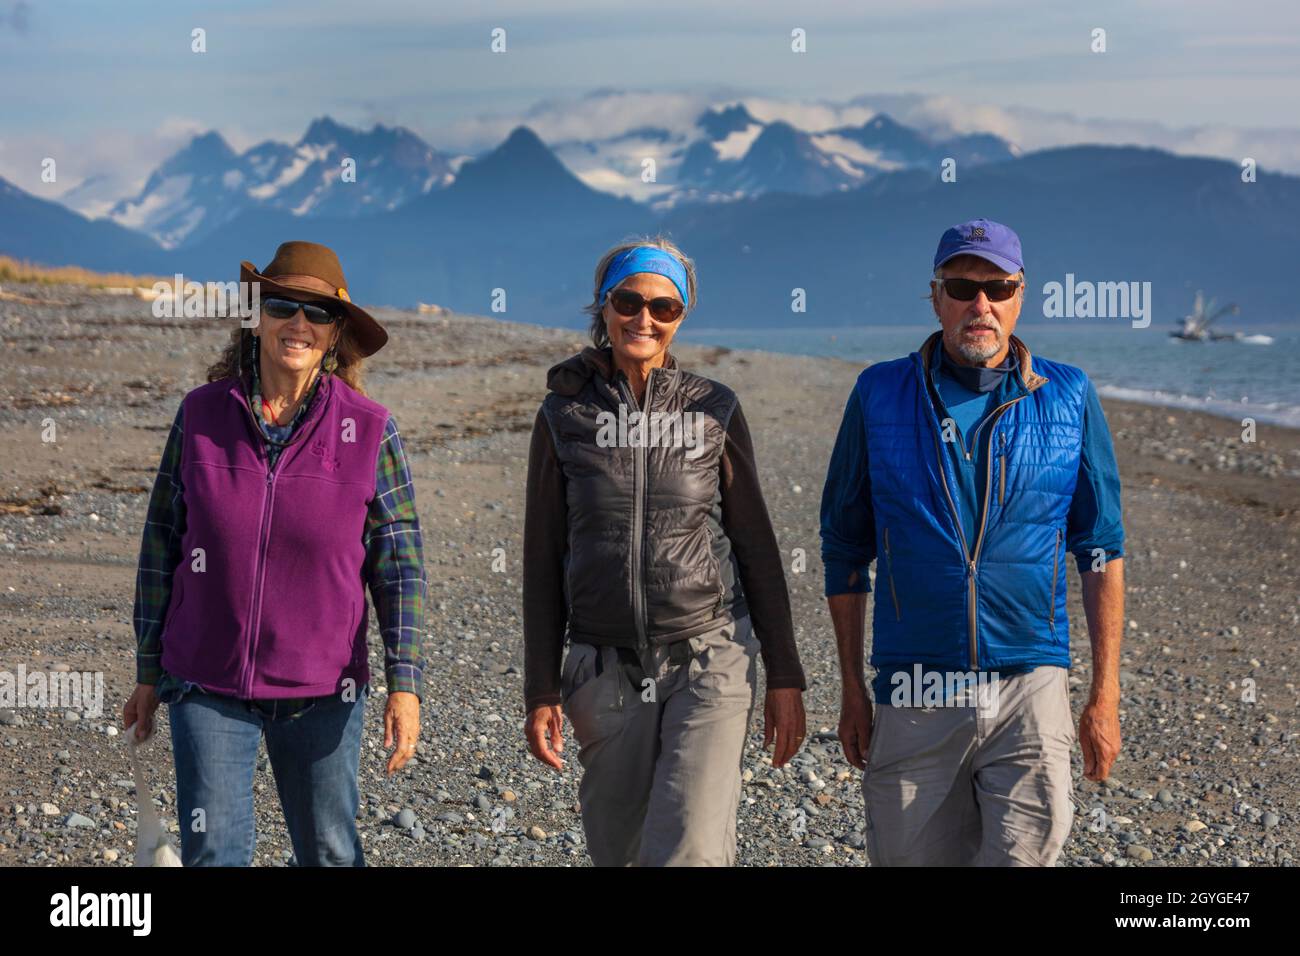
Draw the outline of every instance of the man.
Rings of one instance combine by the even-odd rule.
[[[1074,734],[1068,696],[1069,649],[1065,553],[1074,554],[1081,578],[1094,665],[1091,691],[1078,728],[1087,779],[1104,780],[1120,749],[1118,664],[1123,618],[1123,543],[1118,474],[1109,433],[1094,387],[1080,369],[1035,357],[1013,333],[1025,298],[1020,239],[1006,226],[980,218],[945,231],[935,257],[930,302],[941,327],[914,354],[863,370],[847,404],[823,491],[821,519],[827,597],[843,673],[840,739],[849,762],[863,770],[867,849],[872,865],[1054,865],[1068,835],[1073,817],[1070,755]],[[877,671],[870,702],[862,670],[868,564],[878,559],[871,664]]]

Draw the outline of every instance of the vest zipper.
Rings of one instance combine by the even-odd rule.
[[[647,410],[649,406],[655,369],[652,368],[647,378],[645,393],[641,410],[640,432],[641,438],[634,447],[633,527],[631,555],[633,604],[638,650],[643,653],[648,644],[644,585],[644,519],[646,490],[646,445],[648,422]],[[625,375],[619,383],[628,406],[638,408]]]
[[[260,611],[265,578],[266,560],[266,553],[269,542],[269,530],[274,501],[274,484],[279,471],[271,466],[267,457],[268,469],[259,535],[258,561],[255,570],[255,583],[252,610],[249,623],[250,631],[247,652],[245,674],[241,689],[244,698],[251,698],[256,648],[260,634]]]
[[[999,501],[1000,507],[1004,505],[1005,499],[1006,471],[1005,440],[1005,432],[998,432],[1000,449],[999,458]]]
[[[265,581],[266,565],[266,554],[269,544],[269,528],[273,513],[275,482],[281,466],[295,444],[299,445],[306,438],[305,429],[322,414],[323,396],[317,395],[319,403],[299,425],[295,439],[281,448],[274,467],[270,461],[270,456],[261,430],[254,421],[249,422],[253,428],[253,440],[267,468],[265,495],[262,506],[262,516],[259,532],[258,560],[255,568],[251,615],[248,625],[250,630],[245,659],[245,669],[240,684],[244,698],[251,698],[253,682],[256,648],[260,634],[260,612]],[[251,416],[253,411],[249,403],[245,400],[242,405]]]
[[[975,548],[972,554],[965,539],[960,516],[947,484],[942,455],[936,432],[934,439],[938,468],[946,497],[952,510],[968,569],[968,618],[970,666],[971,670],[978,670],[977,606],[978,594],[976,581],[978,560],[987,519],[991,478],[992,456],[986,461],[986,479],[984,489],[984,502],[975,541]],[[1025,398],[1021,396],[996,408],[985,421],[995,425],[1007,408]]]
[[[901,621],[901,612],[896,592],[894,578],[892,572],[892,554],[890,549],[889,536],[889,530],[886,526],[884,530],[884,542],[887,559],[889,582],[890,590],[896,614],[896,620]]]
[[[977,615],[977,603],[978,595],[976,581],[978,560],[987,518],[991,479],[992,455],[988,456],[984,489],[984,504],[977,532],[974,555],[970,551],[965,538],[960,515],[951,494],[946,478],[943,457],[936,428],[932,435],[942,486],[952,512],[968,571],[968,611],[970,666],[972,670],[978,670]],[[1046,381],[1041,380],[1027,387],[1027,393],[999,406],[976,428],[975,436],[978,441],[978,431],[985,423],[995,425],[1007,408],[1023,399]],[[923,389],[937,421],[937,414],[929,395],[930,373],[923,360],[922,369]]]
[[[1059,568],[1059,555],[1062,536],[1061,530],[1057,528],[1053,554],[1053,565],[1051,591],[1051,596],[1049,600],[1049,624],[1054,630],[1055,608],[1055,593]]]

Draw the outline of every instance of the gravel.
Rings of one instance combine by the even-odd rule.
[[[1077,747],[1073,756],[1076,814],[1061,866],[1291,865],[1299,852],[1296,663],[1300,625],[1295,588],[1300,441],[1287,431],[1260,425],[1258,443],[1242,444],[1236,422],[1106,400],[1124,478],[1129,619],[1121,663],[1123,750],[1109,781],[1086,781]],[[129,866],[134,859],[136,808],[124,738],[112,735],[134,682],[133,600],[135,561],[147,498],[168,425],[184,392],[200,383],[224,336],[212,323],[153,319],[142,301],[65,287],[13,288],[48,305],[0,304],[0,337],[7,373],[0,381],[0,654],[6,667],[103,673],[104,713],[34,708],[0,709],[0,865]],[[402,773],[385,777],[382,686],[368,702],[361,760],[359,829],[370,865],[587,865],[578,803],[580,768],[568,725],[564,771],[556,773],[530,757],[523,737],[520,549],[528,436],[549,367],[581,347],[580,333],[464,317],[432,318],[376,309],[396,342],[368,365],[366,389],[395,413],[415,474],[430,584],[421,746]],[[839,686],[833,636],[821,591],[817,506],[826,460],[858,366],[827,360],[686,346],[683,363],[734,387],[744,402],[780,547],[785,555],[797,636],[807,674],[809,739],[792,765],[777,771],[762,750],[761,700],[749,730],[738,830],[740,865],[864,865],[865,843],[860,774],[846,763],[836,738]],[[254,773],[255,865],[287,865],[293,856],[264,750]],[[156,809],[179,838],[166,706],[148,771]],[[1087,697],[1091,658],[1076,580],[1070,594],[1072,704],[1077,716]],[[371,668],[382,675],[382,647],[371,615]],[[40,441],[47,417],[57,426],[57,442]]]

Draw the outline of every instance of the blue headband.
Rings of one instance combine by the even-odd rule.
[[[659,248],[650,246],[637,246],[616,255],[607,268],[600,289],[600,300],[602,304],[608,291],[630,275],[638,273],[651,273],[663,276],[671,280],[678,290],[685,305],[691,306],[687,291],[688,284],[686,270],[677,258]]]

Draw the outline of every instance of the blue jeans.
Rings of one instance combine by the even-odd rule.
[[[354,703],[335,695],[292,701],[248,701],[210,693],[188,682],[161,698],[168,706],[177,780],[177,795],[183,866],[250,866],[256,837],[252,787],[260,739],[265,733],[268,755],[297,862],[301,866],[365,866],[356,821],[359,802],[358,774],[364,706],[370,687],[364,686]]]

